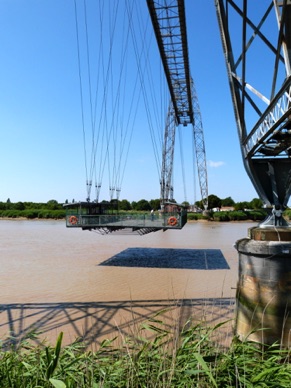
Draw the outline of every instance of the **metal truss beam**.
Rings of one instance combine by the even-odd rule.
[[[165,202],[173,198],[173,191],[172,176],[174,152],[175,140],[175,126],[182,124],[184,126],[191,124],[193,128],[194,146],[196,155],[197,169],[203,205],[206,211],[208,207],[208,191],[206,157],[203,129],[200,109],[194,83],[190,74],[184,0],[147,0],[147,2],[159,49],[171,97],[171,102],[166,125],[164,137],[163,158],[161,176],[161,203]]]
[[[254,2],[246,0],[215,0],[217,13],[233,104],[242,155],[246,170],[257,192],[266,205],[279,205],[284,208],[289,200],[291,189],[291,75],[290,67],[291,49],[291,1],[263,0],[259,2]]]
[[[162,166],[160,186],[161,191],[160,192],[161,204],[164,205],[164,203],[168,202],[173,200],[173,184],[172,180],[173,166],[175,139],[176,127],[174,111],[172,101],[169,106],[164,135],[164,139],[162,161]]]
[[[176,117],[177,123],[185,125],[193,123],[193,110],[191,102],[191,88],[186,27],[184,0],[161,0],[157,1],[153,0],[147,0],[148,7],[153,25],[155,34],[163,64]]]
[[[207,175],[206,154],[204,138],[204,134],[202,122],[202,117],[199,104],[195,86],[193,79],[191,85],[191,91],[194,116],[193,130],[194,144],[197,164],[198,176],[200,187],[201,196],[204,208],[206,211],[208,208],[208,182]]]

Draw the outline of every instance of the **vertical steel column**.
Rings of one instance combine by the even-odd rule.
[[[215,0],[218,20],[233,104],[242,156],[245,168],[259,196],[267,206],[279,206],[284,209],[288,202],[291,191],[291,87],[290,70],[291,36],[291,5],[290,0],[282,1],[273,1],[261,0],[256,6],[253,2],[232,0]],[[266,64],[262,70],[264,60]]]
[[[177,125],[182,125],[186,127],[189,123],[193,127],[193,131],[199,181],[202,198],[205,210],[207,210],[208,204],[208,190],[206,158],[202,123],[201,115],[196,92],[190,73],[184,0],[147,0],[148,7],[154,30],[163,65],[170,93],[172,106],[171,113],[174,117],[170,120],[168,116],[165,132],[161,178],[161,203],[167,201],[169,197],[169,190],[173,187],[170,181],[174,155],[175,131],[172,129],[168,131],[175,119]]]

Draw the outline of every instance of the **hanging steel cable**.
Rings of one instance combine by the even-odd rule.
[[[78,7],[75,0],[75,19],[76,27],[81,104],[85,163],[87,194],[87,200],[90,200],[92,184],[95,179],[96,199],[98,203],[103,180],[105,172],[111,199],[120,192],[129,150],[129,144],[131,140],[139,95],[136,80],[133,88],[129,93],[126,73],[129,53],[129,26],[127,22],[125,8],[123,11],[122,26],[120,20],[120,10],[119,1],[99,2],[98,14],[100,23],[98,32],[99,38],[97,65],[92,64],[92,42],[90,42],[90,28],[86,3]],[[130,101],[127,119],[125,119],[125,100]],[[85,43],[83,48],[80,41],[80,29],[84,28],[83,36]],[[85,54],[86,62],[84,66],[81,60],[82,55],[81,48]],[[86,91],[89,108],[86,110],[84,98]],[[93,77],[97,71],[95,92],[93,86]],[[83,13],[83,26],[80,21],[79,13]],[[89,118],[86,123],[86,116],[87,110]],[[88,132],[86,126],[89,121]],[[118,54],[115,53],[118,46]],[[87,86],[85,81],[87,76]]]
[[[134,50],[138,73],[141,89],[146,111],[146,114],[150,131],[151,138],[158,175],[160,172],[161,167],[160,154],[161,156],[160,149],[161,149],[157,141],[155,128],[156,128],[153,121],[152,108],[156,106],[155,104],[151,104],[154,95],[153,93],[154,87],[150,88],[146,88],[146,80],[150,80],[149,81],[152,86],[152,80],[150,68],[150,62],[148,54],[149,45],[146,39],[148,26],[141,29],[142,24],[137,22],[137,26],[140,28],[137,32],[133,22],[129,22],[130,27]],[[128,13],[128,19],[132,21],[133,16],[129,1],[127,0],[126,5]],[[139,47],[138,40],[142,41],[142,49],[140,52]]]
[[[71,214],[67,218],[67,226],[80,227],[84,229],[96,229],[106,233],[124,228],[115,217],[114,225],[108,223],[107,203],[110,210],[118,202],[125,174],[126,166],[130,153],[130,143],[135,133],[134,129],[140,108],[140,101],[143,100],[143,114],[146,118],[138,123],[139,136],[143,137],[148,126],[158,175],[157,184],[161,179],[161,160],[164,143],[164,124],[169,98],[169,92],[158,55],[153,62],[152,51],[153,33],[148,15],[145,19],[145,5],[141,7],[141,2],[136,0],[127,0],[123,3],[114,0],[91,3],[84,1],[80,3],[74,0],[77,43],[83,141],[86,178],[86,201],[70,207]],[[159,224],[143,227],[136,220],[132,230],[142,230],[141,235],[157,229],[180,228],[187,222],[185,216],[177,213],[176,219],[172,214],[169,223],[165,212],[163,219],[159,220]],[[105,185],[109,190],[108,202],[99,201]],[[91,201],[91,191],[95,185],[95,199]],[[97,27],[95,22],[96,14],[99,22]],[[158,74],[156,68],[160,69]]]
[[[78,69],[79,80],[80,96],[81,109],[82,125],[83,142],[84,156],[85,170],[86,178],[86,182],[88,182],[88,173],[87,160],[86,139],[85,129],[84,108],[83,94],[82,83],[82,77],[80,61],[80,46],[79,37],[78,20],[77,7],[76,0],[74,0],[75,19],[76,35],[77,47]],[[87,189],[87,198],[89,198],[89,193]]]

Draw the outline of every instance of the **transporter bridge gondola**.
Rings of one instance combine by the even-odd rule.
[[[166,203],[164,207],[163,211],[154,212],[122,213],[118,212],[117,202],[113,201],[112,203],[101,203],[83,202],[68,204],[65,205],[66,211],[66,226],[72,228],[81,228],[84,230],[94,230],[102,234],[108,234],[114,232],[119,232],[124,230],[141,235],[161,230],[165,231],[168,229],[180,229],[187,223],[187,210],[183,205],[179,205],[175,203]]]
[[[176,127],[180,125],[186,127],[189,123],[193,128],[194,147],[196,151],[197,170],[204,209],[207,210],[208,204],[208,194],[205,151],[202,124],[198,102],[193,80],[190,75],[186,28],[185,8],[183,0],[172,1],[170,7],[167,0],[153,1],[148,0],[147,5],[154,30],[168,88],[169,104],[162,144],[162,162],[159,166],[160,174],[160,210],[156,211],[140,212],[133,213],[119,210],[118,206],[120,190],[120,182],[114,176],[110,185],[110,200],[99,202],[100,182],[96,183],[96,197],[95,201],[90,201],[90,192],[92,184],[92,172],[87,180],[87,201],[81,202],[65,203],[66,215],[66,227],[71,228],[81,228],[85,230],[94,230],[102,234],[108,234],[114,232],[124,232],[128,231],[142,235],[159,230],[179,230],[187,223],[187,206],[183,204],[177,204],[173,195],[173,165]],[[117,103],[124,98],[119,96],[120,90],[128,88],[128,82],[123,86],[121,77],[117,88],[114,92],[114,111],[109,115],[109,104],[104,98],[101,104],[104,109],[100,114],[101,121],[104,117],[103,129],[108,123],[109,117],[112,117],[112,121],[106,134],[102,136],[108,142],[97,151],[99,135],[95,130],[96,120],[92,118],[92,138],[93,138],[91,167],[92,171],[97,165],[96,155],[104,155],[104,163],[101,167],[103,175],[105,163],[110,164],[113,168],[112,176],[124,167],[118,167],[109,154],[109,147],[113,147],[112,154],[116,160],[128,152],[123,148],[120,153],[120,157],[116,157],[118,144],[124,147],[125,136],[118,138],[117,129],[121,120],[115,120],[118,114]],[[115,89],[109,77],[114,72],[110,71],[104,79],[104,97],[110,89]],[[145,72],[141,71],[142,65],[138,55],[137,63],[142,89],[144,94]],[[122,60],[121,73],[123,70],[125,61],[123,55],[129,51],[127,46],[121,49]],[[79,45],[78,16],[75,8],[77,32],[77,39]],[[83,87],[81,83],[82,78],[80,73],[80,80],[81,100],[83,105]],[[112,67],[113,57],[108,59],[108,69]],[[129,21],[133,22],[132,9],[130,9]],[[81,57],[78,45],[79,71]],[[92,110],[93,99],[90,93],[90,105]],[[84,119],[84,108],[82,104],[82,116]],[[127,92],[124,99],[132,94]],[[89,74],[89,84],[91,87],[91,78]],[[99,63],[105,63],[104,57]],[[133,96],[133,100],[138,100],[137,96]],[[112,198],[116,192],[117,199]],[[131,33],[134,26],[130,26]],[[115,9],[117,16],[119,10]],[[136,42],[135,36],[132,41]],[[91,117],[95,116],[91,112]]]

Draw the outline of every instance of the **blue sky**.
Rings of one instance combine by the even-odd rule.
[[[74,0],[0,0],[0,61],[1,65],[0,80],[0,140],[1,144],[0,163],[0,177],[1,183],[0,200],[46,202],[52,198],[60,202],[86,199],[86,175],[79,79],[81,73],[83,82],[83,113],[86,117],[85,123],[90,122],[90,98],[85,94],[88,89],[88,76],[86,80],[86,45],[84,23],[79,22],[81,69],[79,74],[75,21]],[[208,171],[208,192],[223,198],[230,196],[236,201],[250,201],[257,195],[244,169],[241,155],[214,5],[213,0],[185,0],[191,73],[195,83],[203,121]],[[142,90],[132,94],[136,79],[140,89],[141,81],[137,78],[137,59],[129,50],[126,64],[127,80],[120,81],[124,90],[118,99],[119,109],[117,122],[127,120],[126,112],[131,112],[131,121],[128,139],[132,130],[132,137],[121,187],[120,199],[134,200],[159,198],[159,179]],[[175,187],[174,197],[178,202],[200,200],[199,187],[193,188],[191,146],[191,128],[181,128],[183,143],[185,172],[187,184],[186,197],[180,168],[179,145],[175,159],[174,183]],[[155,87],[146,82],[147,93],[161,93],[159,85],[162,79],[160,62],[152,29],[148,21],[148,12],[145,0],[139,0],[138,6],[142,20],[135,19],[135,31],[147,28],[145,40],[149,46],[149,59]],[[88,19],[89,52],[92,65],[92,84],[96,82],[100,45],[97,37],[100,24],[94,1],[87,1]],[[161,107],[155,105],[160,122],[165,121],[168,94],[162,87]],[[117,22],[114,49],[123,48],[124,28],[121,22]],[[106,166],[102,182],[100,200],[109,198],[108,170]],[[90,166],[91,130],[90,125],[85,129],[87,162]],[[103,36],[102,49],[108,52],[110,33]],[[78,17],[82,20],[81,1],[77,1]],[[119,16],[125,14],[124,3],[120,2]],[[137,111],[135,118],[128,106],[131,102]],[[153,127],[157,135],[162,132],[163,128],[157,129],[153,118]],[[96,121],[101,121],[102,113],[97,109]],[[109,19],[108,13],[103,18],[104,28]],[[138,39],[139,51],[143,48],[142,40]],[[112,93],[110,105],[117,104]],[[104,92],[100,86],[98,92],[101,97]],[[113,80],[107,84],[114,90]],[[118,62],[117,53],[112,62]],[[149,113],[154,115],[154,106]],[[120,79],[114,75],[116,83]],[[90,199],[95,199],[93,191]],[[103,3],[114,3],[108,0]]]

